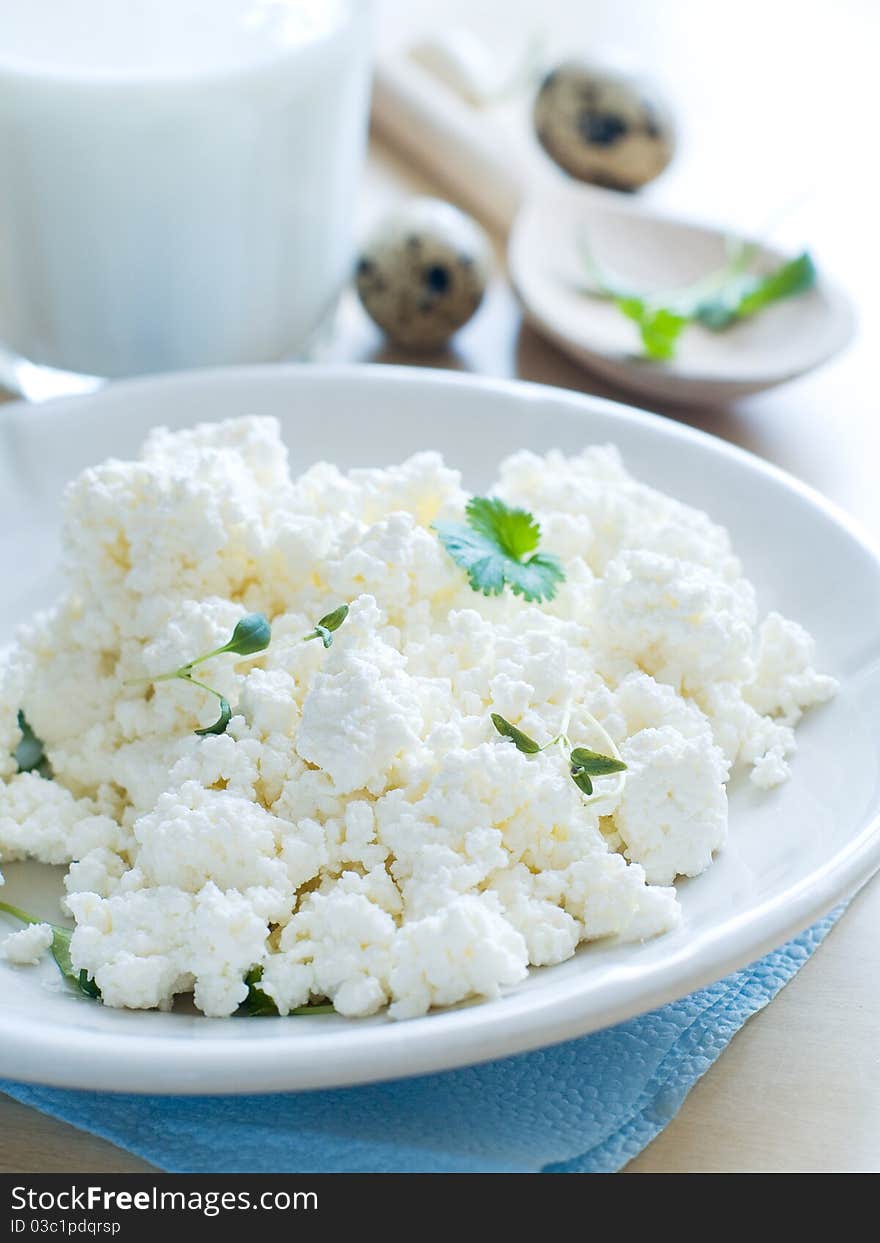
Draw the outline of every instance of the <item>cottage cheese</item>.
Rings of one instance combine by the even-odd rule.
[[[6,936],[0,943],[0,957],[15,965],[36,965],[53,943],[53,931],[50,925],[36,922]]]
[[[262,987],[282,1012],[327,997],[341,1014],[405,1017],[516,985],[531,966],[562,962],[584,941],[611,936],[635,941],[663,933],[680,919],[673,881],[703,872],[726,839],[728,773],[740,764],[762,788],[785,780],[802,711],[834,694],[834,680],[815,672],[812,640],[801,627],[773,613],[763,620],[725,532],[706,516],[633,480],[613,447],[592,447],[573,458],[520,452],[502,464],[496,494],[533,511],[567,575],[554,602],[476,595],[431,528],[436,519],[460,518],[466,500],[457,473],[429,452],[387,469],[342,471],[321,463],[292,480],[275,421],[250,417],[179,433],[153,432],[138,462],[111,461],[85,472],[67,491],[65,530],[67,592],[55,608],[35,619],[0,658],[0,857],[68,865],[65,906],[77,923],[71,946],[73,965],[95,979],[108,1006],[166,1009],[184,993],[207,1015],[230,1015],[246,997],[248,970],[263,967]],[[199,738],[193,731],[216,717],[216,700],[179,681],[134,685],[223,643],[243,612],[263,611],[272,619],[272,644],[256,657],[215,657],[202,674],[235,708],[226,734]],[[573,785],[560,750],[526,757],[493,730],[489,713],[499,712],[544,743],[565,727],[575,743],[603,751],[609,737],[627,764],[625,779],[603,779],[589,800]],[[45,745],[55,779],[15,772],[19,708]],[[35,925],[8,938],[1,952],[12,963],[33,962],[51,943],[51,930]],[[318,617],[345,601],[351,609],[330,650],[302,640]]]

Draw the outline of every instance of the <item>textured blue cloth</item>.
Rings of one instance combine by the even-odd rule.
[[[0,1082],[0,1089],[24,1103],[108,1139],[170,1172],[609,1172],[618,1170],[669,1123],[688,1093],[748,1018],[768,1003],[815,950],[840,913],[840,907],[805,933],[747,968],[680,1001],[612,1028],[557,1046],[484,1065],[434,1075],[346,1089],[252,1097],[151,1097],[67,1091]]]

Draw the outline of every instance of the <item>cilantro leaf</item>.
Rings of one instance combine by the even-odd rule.
[[[500,595],[506,585],[526,600],[537,602],[552,599],[565,576],[561,563],[553,554],[537,551],[540,540],[540,526],[529,511],[507,505],[497,497],[471,497],[466,509],[466,524],[448,521],[437,522],[434,528],[448,553],[467,573],[472,589],[486,595]]]
[[[652,306],[641,297],[615,297],[615,306],[638,325],[644,355],[652,360],[667,361],[674,357],[678,340],[688,321],[688,317],[663,306]]]
[[[499,714],[492,712],[491,717],[492,723],[499,734],[513,742],[518,750],[526,754],[538,754],[542,749],[538,743],[509,722]]]
[[[491,541],[460,523],[442,521],[435,524],[435,529],[446,550],[457,563],[467,571],[471,587],[487,595],[500,595],[505,585],[504,564],[504,555],[491,545]]]
[[[804,252],[794,259],[763,275],[745,274],[721,289],[714,298],[706,299],[696,308],[695,317],[704,326],[716,331],[724,329],[736,320],[749,317],[772,303],[804,292],[815,284],[817,272],[809,252]]]

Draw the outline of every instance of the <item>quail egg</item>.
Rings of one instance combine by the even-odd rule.
[[[367,313],[393,342],[411,348],[439,348],[474,315],[483,298],[491,271],[492,249],[486,234],[474,220],[449,203],[421,196],[407,201],[389,214],[376,227],[362,248],[356,271],[356,290]]]
[[[559,65],[545,76],[535,100],[533,116],[537,137],[549,156],[568,173],[581,180],[620,190],[634,190],[655,178],[668,164],[674,151],[674,132],[670,115],[654,90],[633,78],[580,61],[570,61]]]

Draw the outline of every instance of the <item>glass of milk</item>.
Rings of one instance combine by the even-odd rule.
[[[93,386],[105,378],[220,364],[255,363],[306,356],[331,316],[351,263],[350,231],[366,136],[371,48],[371,0],[0,0],[0,381],[34,399]]]

